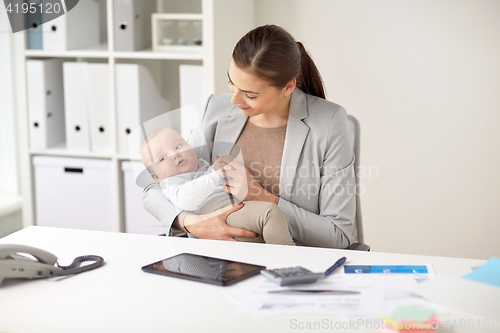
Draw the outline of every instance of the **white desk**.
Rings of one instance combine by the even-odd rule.
[[[469,272],[471,267],[481,265],[485,260],[465,259],[326,249],[189,239],[38,227],[29,227],[1,239],[0,243],[22,244],[41,248],[58,256],[60,265],[68,265],[77,256],[91,254],[100,255],[105,259],[106,265],[93,271],[83,273],[57,282],[44,280],[5,280],[0,287],[0,332],[283,332],[312,331],[291,328],[291,319],[301,322],[316,322],[325,319],[338,321],[337,317],[297,315],[255,318],[251,315],[235,313],[236,304],[222,294],[222,288],[233,288],[210,285],[146,273],[141,270],[142,266],[182,252],[188,252],[258,264],[273,268],[277,267],[302,265],[314,271],[323,271],[341,256],[346,256],[351,264],[433,264],[436,273],[460,276]],[[450,315],[440,319],[466,319],[483,320],[479,317],[450,309]],[[439,332],[478,332],[479,329],[467,330],[440,328]],[[341,332],[364,332],[368,330],[346,330]],[[483,332],[499,331],[490,329]]]

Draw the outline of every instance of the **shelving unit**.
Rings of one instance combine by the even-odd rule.
[[[15,33],[15,67],[16,79],[15,83],[20,164],[21,186],[23,201],[23,226],[36,225],[34,171],[31,158],[37,155],[71,157],[95,159],[106,159],[112,161],[113,169],[113,208],[115,219],[114,223],[116,231],[125,232],[122,162],[130,160],[140,161],[140,157],[129,156],[118,152],[115,71],[115,63],[138,63],[154,69],[153,75],[160,92],[170,103],[172,109],[179,108],[178,68],[179,64],[196,64],[203,65],[204,71],[203,85],[205,98],[214,93],[228,93],[226,71],[229,65],[232,50],[235,44],[243,35],[254,27],[254,0],[157,0],[157,13],[186,13],[195,14],[202,19],[203,47],[188,52],[184,49],[165,52],[155,52],[149,49],[132,52],[119,52],[114,50],[114,21],[113,16],[114,0],[97,0],[102,2],[106,15],[101,15],[100,20],[105,23],[106,30],[101,37],[102,43],[88,48],[64,51],[30,50],[26,49],[26,32]],[[111,130],[113,150],[108,153],[76,151],[70,151],[63,146],[46,149],[30,149],[29,144],[29,133],[26,73],[26,61],[30,59],[46,59],[49,58],[63,58],[69,61],[104,62],[109,64],[109,89],[111,93],[110,106],[113,127]]]
[[[92,47],[81,49],[62,51],[38,50],[25,49],[24,54],[27,57],[52,57],[59,58],[57,57],[70,58],[75,58],[79,57],[84,58],[108,58],[110,55],[109,48],[107,43]]]

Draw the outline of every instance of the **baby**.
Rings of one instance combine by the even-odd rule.
[[[141,154],[142,161],[154,180],[159,183],[165,179],[164,195],[178,208],[201,215],[209,213],[232,204],[232,196],[224,191],[223,177],[216,172],[208,162],[198,157],[188,143],[175,131],[171,129],[161,129],[153,132],[147,137],[142,147]],[[229,226],[247,229],[262,235],[255,239],[247,238],[239,238],[240,241],[263,242],[274,244],[295,245],[289,232],[286,217],[276,204],[262,201],[246,201],[244,207],[228,216],[226,221]]]

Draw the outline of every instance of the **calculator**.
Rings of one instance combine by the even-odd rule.
[[[345,263],[347,257],[343,257],[338,260],[329,268],[323,273],[315,273],[301,266],[284,268],[268,270],[262,270],[261,273],[262,274],[277,284],[281,286],[285,286],[299,284],[315,283],[320,279],[325,278]]]
[[[277,284],[281,286],[285,286],[298,284],[302,284],[313,283],[324,277],[324,273],[315,273],[305,268],[299,266],[297,267],[292,267],[276,269],[268,270],[262,270],[261,273],[262,274]]]

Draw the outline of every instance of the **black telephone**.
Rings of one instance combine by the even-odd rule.
[[[98,256],[81,256],[76,258],[71,265],[67,266],[54,266],[57,262],[57,257],[46,251],[32,247],[22,245],[0,244],[0,285],[4,279],[17,278],[33,279],[60,276],[71,275],[98,268],[104,264],[103,258]],[[81,262],[94,261],[94,263],[80,267]],[[18,254],[23,253],[30,255],[37,260]]]

